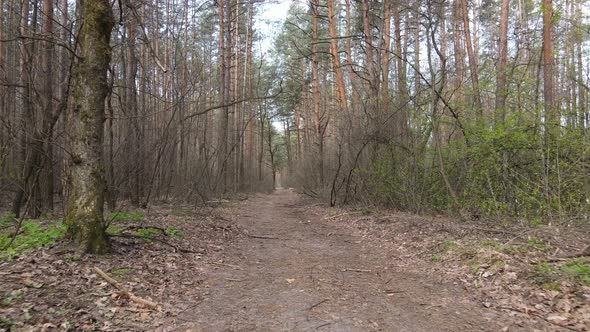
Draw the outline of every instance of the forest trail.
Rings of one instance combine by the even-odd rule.
[[[247,236],[227,249],[223,262],[216,265],[202,286],[203,295],[178,317],[174,330],[183,331],[368,331],[498,331],[509,318],[496,311],[487,310],[471,300],[465,291],[456,286],[444,284],[408,270],[395,267],[402,262],[379,249],[379,243],[364,241],[359,235],[351,234],[328,222],[306,217],[306,207],[299,196],[291,190],[283,189],[269,195],[257,195],[242,203],[236,223]]]

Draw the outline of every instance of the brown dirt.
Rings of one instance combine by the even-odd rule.
[[[224,263],[211,272],[201,286],[204,291],[193,307],[185,311],[169,326],[160,330],[197,331],[455,331],[461,330],[478,331],[496,331],[511,325],[512,318],[504,313],[485,309],[463,289],[450,283],[442,283],[432,277],[399,267],[403,263],[393,252],[381,249],[381,243],[369,241],[359,234],[349,233],[346,229],[308,212],[310,206],[302,204],[300,197],[291,190],[280,190],[270,195],[258,195],[239,206],[236,223],[246,235],[242,241],[226,250]]]
[[[163,239],[178,248],[190,249],[193,253],[176,251],[168,245],[136,239],[114,238],[114,255],[76,257],[65,243],[28,252],[11,261],[0,263],[0,331],[300,331],[588,331],[590,319],[590,288],[570,280],[554,280],[562,290],[543,290],[527,278],[531,259],[539,260],[557,253],[570,253],[587,244],[587,237],[577,229],[522,228],[496,229],[480,222],[463,223],[444,217],[431,218],[396,212],[334,209],[308,200],[291,190],[279,190],[270,195],[258,194],[237,202],[219,201],[219,206],[198,208],[173,204],[158,206],[145,214],[143,226],[176,227],[182,237]],[[95,265],[119,280],[125,289],[161,305],[157,312],[128,301],[92,271]],[[520,235],[535,234],[552,252],[530,251],[525,236],[514,237],[515,232]],[[504,249],[481,247],[483,242],[515,245]],[[478,263],[477,272],[469,271],[473,261]],[[563,246],[553,246],[555,240],[562,240]]]

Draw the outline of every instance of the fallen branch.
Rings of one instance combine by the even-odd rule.
[[[263,239],[279,239],[281,238],[271,236],[263,235],[258,235],[250,234],[246,231],[239,231],[243,234],[247,236],[252,238]]]
[[[97,267],[92,268],[99,276],[110,284],[117,289],[118,289],[121,295],[136,303],[147,307],[151,309],[158,310],[158,305],[153,302],[136,296],[132,293],[124,289],[121,284],[114,279],[108,276],[107,274]]]

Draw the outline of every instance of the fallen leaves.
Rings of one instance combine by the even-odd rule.
[[[101,257],[87,256],[79,257],[67,247],[60,245],[53,248],[42,248],[31,251],[10,261],[0,262],[0,330],[39,331],[125,331],[152,330],[163,324],[183,308],[183,304],[198,297],[207,267],[202,259],[203,255],[212,260],[219,260],[222,250],[240,234],[231,221],[221,221],[210,218],[195,218],[195,211],[178,217],[169,211],[177,207],[155,208],[144,220],[146,226],[172,226],[178,229],[182,237],[168,240],[178,246],[203,253],[197,254],[175,252],[166,246],[155,242],[148,243],[139,239],[114,239],[115,254]],[[154,311],[132,301],[121,291],[115,289],[96,275],[91,269],[98,264],[109,274],[123,284],[125,289],[140,297],[152,300],[162,306],[162,311]]]

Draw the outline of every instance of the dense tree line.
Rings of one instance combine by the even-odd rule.
[[[589,209],[590,174],[589,22],[585,0],[473,0],[353,1],[313,0],[293,3],[270,55],[258,53],[255,44],[259,34],[254,24],[261,1],[137,0],[80,0],[75,4],[66,0],[0,0],[0,202],[18,216],[36,217],[61,210],[66,217],[72,235],[86,251],[103,251],[109,247],[96,238],[104,238],[103,202],[113,211],[121,200],[142,208],[159,199],[199,202],[234,192],[275,188],[279,172],[292,185],[311,195],[329,198],[332,205],[366,201],[412,211],[440,211],[541,220],[586,215]]]
[[[3,0],[0,4],[2,19],[0,23],[0,116],[2,128],[0,138],[0,201],[17,216],[37,217],[51,212],[64,213],[75,238],[80,224],[100,225],[93,229],[81,230],[85,235],[77,241],[86,242],[89,251],[103,251],[101,243],[90,244],[85,238],[96,238],[92,232],[104,234],[102,211],[103,200],[112,211],[120,201],[127,201],[134,206],[144,207],[154,200],[179,200],[201,202],[236,191],[271,188],[277,162],[269,163],[270,157],[278,148],[277,130],[271,125],[273,121],[269,99],[281,90],[278,79],[264,73],[266,61],[252,50],[257,37],[253,24],[259,1],[147,1],[125,0],[112,3],[100,0],[60,1],[37,1]]]
[[[586,216],[589,210],[590,172],[588,43],[589,37],[588,2],[581,0],[453,1],[355,1],[311,0],[306,3],[294,3],[276,44],[276,61],[289,89],[281,98],[279,107],[289,128],[286,134],[295,133],[288,141],[296,147],[290,168],[294,183],[314,195],[329,195],[333,205],[360,199],[411,211],[454,211],[465,215],[512,216],[533,220]]]

